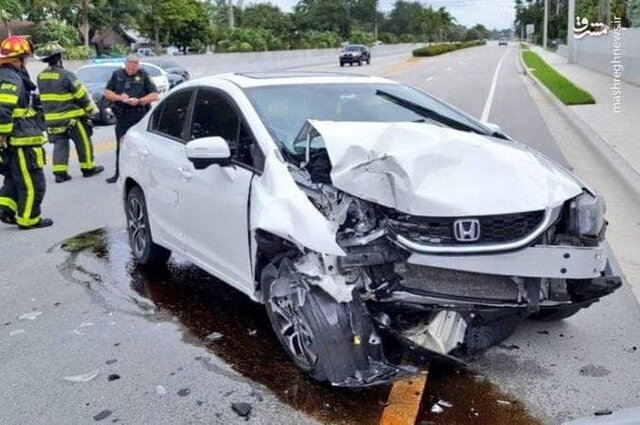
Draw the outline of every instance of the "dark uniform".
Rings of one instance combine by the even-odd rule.
[[[40,224],[40,205],[45,195],[46,185],[43,169],[46,156],[42,145],[46,142],[43,123],[39,122],[32,95],[36,87],[30,79],[26,71],[21,71],[9,65],[1,65],[0,70],[0,135],[8,136],[8,148],[2,152],[3,169],[5,173],[4,183],[0,191],[0,208],[4,209],[5,213],[14,214],[18,225],[24,227],[32,227]]]
[[[110,90],[119,95],[125,93],[130,97],[139,99],[151,93],[158,92],[157,88],[148,73],[140,68],[135,75],[131,76],[126,73],[125,69],[119,69],[113,73],[105,89]],[[120,145],[121,139],[128,130],[130,128],[139,122],[150,109],[150,105],[133,106],[120,102],[116,102],[113,106],[113,110],[117,120],[115,127],[117,145],[116,156],[116,170],[115,175],[119,176],[119,163]]]
[[[67,175],[68,171],[69,151],[69,139],[73,140],[78,156],[81,171],[87,176],[96,166],[94,160],[93,147],[91,139],[92,131],[92,126],[88,115],[97,109],[86,88],[75,74],[57,65],[51,65],[39,75],[37,81],[41,100],[45,115],[44,115],[50,142],[54,143],[53,158],[53,172],[57,175]]]

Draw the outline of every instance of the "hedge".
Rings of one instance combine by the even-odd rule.
[[[421,47],[413,50],[413,57],[427,57],[434,56],[458,50],[466,48],[478,46],[487,44],[485,40],[475,40],[477,41],[472,41],[449,43],[444,43]]]

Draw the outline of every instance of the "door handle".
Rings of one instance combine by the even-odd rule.
[[[189,180],[192,178],[192,173],[187,169],[183,167],[178,167],[177,170],[178,174],[184,179],[188,181]]]

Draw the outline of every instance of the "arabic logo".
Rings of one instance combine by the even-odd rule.
[[[597,22],[595,23],[590,23],[586,17],[581,19],[577,15],[575,22],[573,30],[573,34],[575,39],[580,39],[588,35],[591,36],[598,36],[602,35],[607,34],[608,30],[608,26],[602,23]]]

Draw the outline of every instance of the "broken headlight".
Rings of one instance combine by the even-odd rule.
[[[585,191],[584,193],[571,201],[569,207],[569,220],[568,229],[569,233],[578,236],[592,238],[599,238],[602,234],[603,228],[605,224],[605,219],[606,205],[603,197],[598,194],[593,194]]]

